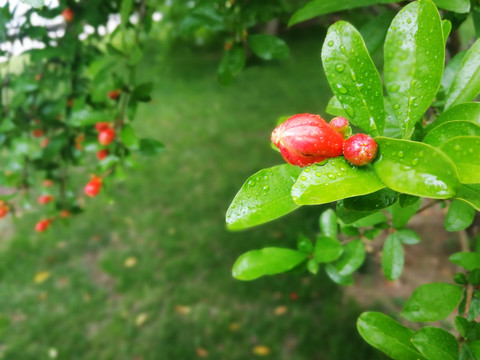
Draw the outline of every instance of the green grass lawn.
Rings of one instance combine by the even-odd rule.
[[[294,247],[299,233],[312,236],[317,230],[318,208],[304,208],[281,220],[244,232],[230,233],[225,230],[224,217],[229,203],[246,178],[260,169],[282,163],[280,155],[270,149],[269,135],[278,117],[301,112],[323,112],[331,92],[326,84],[320,61],[321,33],[295,44],[291,41],[292,53],[286,62],[252,63],[229,89],[216,84],[216,72],[219,54],[180,46],[174,49],[168,61],[160,61],[153,45],[151,58],[141,68],[141,76],[156,81],[153,102],[141,107],[134,126],[140,136],[157,138],[166,144],[166,152],[152,159],[140,159],[136,171],[129,170],[127,180],[110,189],[110,195],[87,200],[88,211],[71,221],[69,226],[54,225],[46,234],[38,235],[32,231],[37,216],[28,215],[16,220],[17,229],[13,237],[0,239],[0,358],[17,360],[38,359],[80,359],[185,360],[200,358],[238,360],[258,358],[252,351],[258,345],[268,347],[270,353],[263,358],[297,360],[381,359],[356,333],[355,322],[360,309],[349,300],[342,298],[341,290],[322,275],[282,275],[244,283],[231,278],[231,265],[242,252],[268,245]],[[298,300],[289,299],[292,292],[298,293]],[[34,277],[44,271],[44,279]]]

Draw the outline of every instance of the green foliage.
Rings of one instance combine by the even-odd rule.
[[[404,263],[404,255],[402,243],[402,239],[401,239],[396,232],[389,235],[386,240],[383,247],[382,256],[382,267],[386,278],[392,281],[400,277],[403,269]]]

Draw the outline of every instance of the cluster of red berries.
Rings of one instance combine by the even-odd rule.
[[[112,123],[106,122],[100,122],[95,124],[95,128],[98,133],[98,142],[103,146],[107,146],[113,142],[115,138],[116,134],[115,130]],[[97,159],[102,160],[109,155],[108,149],[102,149],[97,152]]]
[[[342,117],[333,118],[330,123],[325,122],[319,115],[307,114],[299,114],[291,117],[277,127],[272,133],[271,139],[274,145],[278,147],[283,157],[288,163],[302,167],[343,155],[345,159],[354,165],[361,166],[365,165],[373,161],[377,153],[377,144],[374,139],[365,134],[358,134],[348,137],[350,130],[348,120]]]

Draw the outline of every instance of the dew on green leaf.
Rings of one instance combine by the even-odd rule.
[[[412,166],[414,166],[418,165],[419,161],[417,158],[414,158],[411,163]]]
[[[343,86],[339,84],[337,84],[338,91],[342,94],[344,94],[344,95],[348,93],[348,90]]]
[[[319,177],[322,175],[321,172],[316,172],[316,176]]]
[[[336,178],[335,174],[330,173],[326,176],[330,179],[333,180],[337,179]]]
[[[328,43],[328,46],[331,47],[334,45],[334,41],[332,40],[331,39]]]
[[[399,158],[403,158],[404,156],[404,155],[403,151],[398,151],[398,154],[397,154]]]
[[[248,187],[252,187],[255,186],[255,181],[251,180],[248,182]]]
[[[301,178],[299,178],[303,181],[306,181],[307,180],[306,176],[301,176]]]
[[[307,173],[310,172],[310,168],[306,168],[304,171]]]
[[[269,190],[269,186],[267,185],[266,184],[263,188],[264,191],[268,191]]]
[[[342,64],[337,64],[335,68],[337,72],[343,72],[345,68],[346,67]]]

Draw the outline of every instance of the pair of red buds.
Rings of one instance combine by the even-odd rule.
[[[377,151],[377,145],[374,139],[365,134],[357,134],[350,137],[346,140],[344,138],[349,127],[348,120],[342,117],[336,117],[329,123],[325,122],[319,115],[307,114],[299,114],[291,117],[277,127],[272,133],[271,139],[274,145],[278,147],[283,157],[288,163],[302,167],[321,162],[327,159],[344,155],[345,159],[354,165],[360,166],[368,164],[375,158]]]

